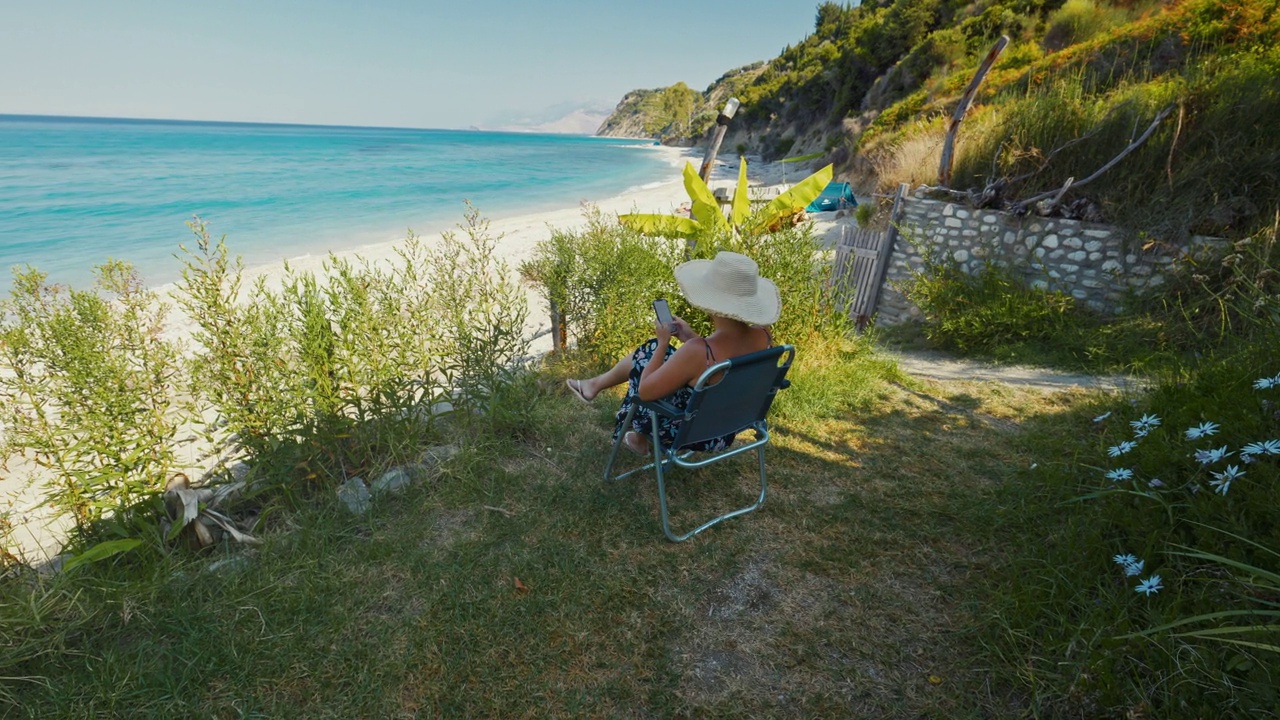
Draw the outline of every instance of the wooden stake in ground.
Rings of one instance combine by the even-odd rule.
[[[939,173],[939,185],[950,186],[955,136],[959,126],[971,104],[978,88],[996,60],[1009,42],[1009,38],[1002,35],[992,48],[977,70],[973,78],[963,94],[959,104],[949,122],[942,150]]]

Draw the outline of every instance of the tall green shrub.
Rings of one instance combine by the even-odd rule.
[[[71,516],[81,537],[90,537],[99,521],[114,519],[117,533],[136,535],[140,529],[127,523],[123,511],[160,493],[176,466],[174,439],[181,425],[192,417],[186,389],[180,376],[179,347],[162,333],[169,308],[143,286],[138,275],[128,263],[113,261],[96,268],[97,279],[93,290],[77,290],[47,283],[47,275],[34,269],[15,272],[10,299],[0,302],[0,406],[6,451],[26,454],[52,475],[47,498],[60,512]]]

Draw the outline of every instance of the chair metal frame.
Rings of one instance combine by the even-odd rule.
[[[725,520],[752,512],[765,503],[767,486],[764,450],[770,439],[766,417],[778,390],[788,387],[790,383],[785,377],[794,357],[795,347],[783,345],[718,362],[705,370],[694,384],[692,397],[683,413],[665,401],[642,401],[635,397],[615,440],[604,473],[605,482],[623,479],[652,468],[656,473],[662,529],[671,542],[681,542]],[[679,536],[671,528],[665,477],[666,471],[674,467],[693,469],[704,467],[753,450],[757,453],[760,482],[759,495],[752,504],[715,517]],[[622,443],[638,410],[650,413],[652,462],[615,476],[613,470]],[[757,439],[746,444],[713,454],[701,460],[690,460],[694,452],[679,450],[692,443],[746,430],[754,430]],[[672,445],[664,448],[659,438],[658,425],[659,415],[681,421],[681,427]],[[720,405],[726,402],[752,406],[753,410],[737,418],[716,417],[716,397],[723,396]],[[712,413],[700,413],[710,401]],[[770,366],[775,372],[766,372]]]

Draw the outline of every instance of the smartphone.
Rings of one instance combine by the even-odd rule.
[[[667,300],[660,298],[653,301],[653,306],[658,322],[670,329],[674,331],[674,320],[669,308]]]

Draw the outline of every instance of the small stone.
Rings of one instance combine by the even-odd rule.
[[[338,498],[349,511],[355,514],[365,513],[369,508],[371,496],[368,488],[362,479],[358,477],[352,477],[340,486],[337,491]]]
[[[1067,255],[1068,259],[1074,262],[1082,262],[1087,259],[1088,255],[1085,251],[1081,250],[1076,251],[1072,252]]]
[[[1063,272],[1070,273],[1074,273],[1079,270],[1079,266],[1071,264],[1064,264],[1059,267]]]
[[[1102,241],[1096,240],[1090,240],[1084,244],[1084,249],[1092,253],[1096,252],[1102,249],[1103,245]]]
[[[962,221],[953,217],[949,217],[944,220],[944,226],[951,228],[959,228],[963,226]]]
[[[1049,259],[1053,260],[1061,258],[1066,254],[1065,250],[1060,249],[1056,249],[1049,253],[1048,256]]]
[[[1096,262],[1103,259],[1104,255],[1100,252],[1090,252],[1087,259],[1091,262]]]
[[[1068,237],[1062,241],[1065,248],[1077,250],[1083,248],[1083,242],[1081,239],[1074,237]]]
[[[1106,230],[1090,229],[1084,229],[1084,235],[1093,238],[1108,238],[1111,236],[1111,232]]]
[[[958,209],[954,213],[955,218],[963,219],[967,219],[970,217],[970,213],[966,210]]]
[[[955,261],[961,263],[968,261],[970,257],[970,253],[965,250],[958,250],[951,255]]]
[[[454,444],[433,446],[424,449],[420,454],[418,460],[418,464],[434,467],[456,456],[459,452],[459,448]]]
[[[1101,268],[1103,272],[1114,273],[1119,273],[1122,268],[1121,264],[1115,260],[1109,260],[1104,262]]]
[[[1049,285],[1047,281],[1043,279],[1036,279],[1031,282],[1031,287],[1039,291],[1048,291]]]
[[[1071,292],[1072,297],[1078,300],[1083,300],[1088,297],[1088,293],[1080,289],[1076,289]]]
[[[981,217],[982,222],[986,224],[992,224],[996,223],[998,219],[995,215],[988,214]]]
[[[370,485],[371,495],[378,495],[386,493],[399,493],[411,484],[414,478],[408,469],[397,467],[387,471]]]
[[[1057,235],[1051,234],[1044,237],[1041,243],[1042,247],[1049,249],[1055,249],[1059,247],[1059,240]]]
[[[943,207],[942,211],[942,215],[948,217],[952,217],[955,213],[955,205],[948,203]]]

